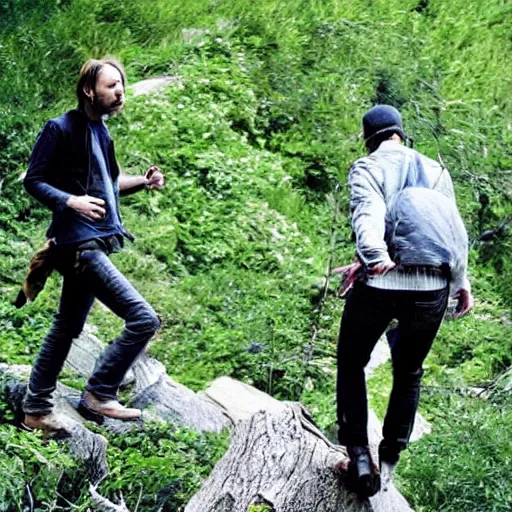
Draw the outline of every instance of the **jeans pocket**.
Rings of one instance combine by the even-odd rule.
[[[446,304],[445,300],[439,299],[434,300],[424,301],[415,301],[414,305],[413,320],[413,324],[418,328],[423,328],[427,329],[432,328],[437,328],[443,317]]]
[[[75,263],[74,267],[76,272],[79,276],[83,274],[89,264],[91,263],[95,256],[94,254],[102,251],[96,246],[92,246],[96,242],[92,241],[80,246],[76,251],[75,256]],[[87,246],[87,244],[91,244],[91,247]]]

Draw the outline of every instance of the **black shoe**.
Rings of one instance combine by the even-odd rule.
[[[368,447],[352,446],[347,448],[350,459],[347,474],[346,485],[349,490],[356,493],[359,497],[366,498],[375,495],[380,489],[380,475],[376,466],[373,462]]]

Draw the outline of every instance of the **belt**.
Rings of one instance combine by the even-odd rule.
[[[119,235],[112,235],[110,236],[92,239],[79,244],[76,251],[80,252],[86,250],[100,250],[108,254],[119,251],[123,246],[123,238]]]

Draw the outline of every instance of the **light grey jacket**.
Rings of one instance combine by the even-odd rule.
[[[352,227],[356,237],[356,248],[359,258],[366,266],[381,262],[391,261],[386,240],[386,220],[394,200],[399,192],[403,191],[411,171],[411,167],[418,158],[428,183],[423,185],[446,195],[446,215],[450,215],[450,222],[458,227],[462,223],[456,208],[453,184],[448,171],[435,161],[397,142],[389,140],[382,143],[378,149],[369,155],[358,159],[352,166],[349,173],[350,197]],[[452,254],[449,262],[441,262],[431,249],[424,244],[415,252],[415,257],[421,259],[416,264],[438,266],[442,263],[449,263],[451,274],[450,286],[452,294],[462,288],[470,291],[470,285],[467,276],[467,235],[462,225],[462,236],[452,238]],[[436,213],[435,207],[433,215],[437,218],[420,218],[416,222],[429,222],[433,229],[442,229],[443,224],[448,224],[440,205]],[[426,203],[429,199],[429,190],[424,195]],[[418,242],[410,237],[411,245]]]

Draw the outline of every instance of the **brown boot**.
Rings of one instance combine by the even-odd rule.
[[[68,431],[73,426],[74,422],[69,418],[61,414],[51,412],[44,415],[36,415],[26,414],[22,425],[25,429],[31,431],[36,430],[42,430],[46,433],[54,433],[62,431]]]
[[[85,418],[89,420],[94,421],[99,424],[103,423],[105,417],[115,419],[123,420],[127,421],[132,420],[138,420],[141,416],[141,410],[133,408],[128,408],[119,403],[117,400],[101,400],[88,391],[84,391],[78,407],[78,412]]]

